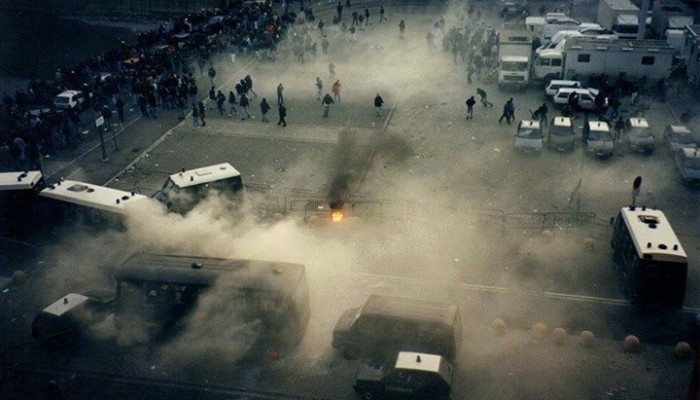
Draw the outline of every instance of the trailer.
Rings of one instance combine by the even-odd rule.
[[[661,40],[639,40],[605,39],[586,37],[572,37],[567,40],[563,49],[547,49],[540,52],[534,64],[532,80],[548,82],[553,79],[572,79],[583,80],[593,74],[606,74],[614,78],[623,73],[628,79],[638,79],[644,77],[650,80],[656,80],[670,77],[674,55],[674,48],[666,42]]]
[[[499,61],[498,82],[499,88],[510,87],[525,88],[529,83],[530,71],[532,55],[532,37],[528,29],[525,24],[505,24],[499,35]]]
[[[610,30],[620,38],[631,39],[636,39],[639,32],[639,15],[640,11],[638,7],[633,4],[630,0],[600,0],[596,22],[606,29]]]
[[[655,6],[652,13],[651,22],[651,30],[655,37],[659,39],[665,39],[667,35],[668,30],[682,30],[686,25],[693,24],[693,14],[684,4],[679,1],[671,1],[667,0],[662,3]]]

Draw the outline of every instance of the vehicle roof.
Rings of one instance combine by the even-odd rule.
[[[581,82],[576,80],[551,80],[549,85],[547,86],[549,87],[555,85],[581,85]]]
[[[60,316],[80,305],[83,304],[89,300],[89,298],[83,295],[74,293],[70,293],[43,309],[42,312],[56,316]]]
[[[23,190],[32,189],[42,178],[42,173],[39,171],[27,171],[23,172],[6,172],[0,173],[0,191],[19,190]]]
[[[429,372],[439,372],[441,363],[444,358],[438,355],[405,351],[401,351],[398,355],[394,368],[396,369],[413,370]]]
[[[648,122],[645,118],[633,117],[629,119],[629,123],[631,127],[636,128],[649,128],[649,126]]]
[[[699,149],[695,147],[684,147],[678,150],[683,153],[682,154],[684,158],[700,158],[700,156]]]
[[[630,206],[621,208],[621,214],[629,230],[639,257],[662,261],[687,262],[687,256],[668,220],[662,211],[642,206]]]
[[[594,91],[589,88],[579,87],[580,88],[572,87],[563,87],[559,89],[558,90],[556,95],[555,93],[555,96],[560,93],[566,93],[568,94],[572,92],[583,93],[594,94]]]
[[[179,187],[188,187],[212,182],[237,176],[240,176],[240,172],[234,168],[231,164],[227,163],[218,164],[204,167],[189,170],[170,175],[170,179]]]
[[[566,127],[572,127],[572,120],[570,117],[556,116],[558,117],[554,117],[552,121],[552,125]]]
[[[518,126],[518,128],[534,129],[540,129],[540,123],[539,121],[529,120],[521,120]]]
[[[66,90],[57,95],[58,96],[70,96],[81,93],[81,91],[79,90]]]
[[[568,37],[566,44],[566,50],[583,50],[588,51],[595,50],[606,51],[615,48],[619,49],[623,48],[632,50],[638,49],[643,52],[647,52],[651,49],[656,52],[660,51],[673,53],[675,51],[671,45],[665,40],[654,40],[648,39],[640,40],[618,39],[598,39],[597,37],[585,36]]]
[[[132,192],[128,192],[93,184],[70,180],[65,180],[48,186],[40,192],[40,196],[56,200],[93,208],[119,214],[124,214],[128,204],[132,204],[149,198],[146,196]]]
[[[114,276],[117,281],[147,281],[173,283],[184,282],[196,285],[211,286],[215,284],[230,287],[245,289],[275,290],[287,293],[293,293],[305,277],[305,266],[300,264],[242,259],[230,259],[168,254],[136,253],[114,270]]]
[[[607,122],[603,121],[589,121],[588,124],[590,130],[595,131],[604,131],[609,132],[609,126]]]
[[[672,125],[667,125],[666,129],[675,134],[691,134],[691,132],[686,126],[682,125],[676,125],[670,124]]]
[[[457,306],[449,304],[390,296],[377,295],[373,294],[368,297],[361,310],[361,314],[366,315],[387,315],[398,318],[413,319],[429,322],[442,323],[450,325],[455,324],[458,314],[458,310]]]

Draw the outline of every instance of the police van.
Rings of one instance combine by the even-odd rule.
[[[240,192],[243,186],[240,172],[227,162],[189,170],[183,170],[178,173],[170,175],[168,179],[163,186],[153,197],[157,200],[166,205],[169,211],[184,214],[190,211],[213,191],[222,194],[231,195]]]

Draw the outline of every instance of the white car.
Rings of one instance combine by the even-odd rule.
[[[696,185],[700,184],[700,151],[696,148],[682,148],[675,152],[676,163],[684,183],[691,185]]]
[[[560,88],[553,97],[554,103],[563,107],[568,104],[569,95],[573,92],[577,92],[579,96],[578,104],[580,109],[585,110],[596,110],[595,102],[595,98],[598,93],[598,89],[588,88]]]
[[[573,80],[551,80],[545,89],[545,95],[551,98],[562,88],[583,88],[583,84],[579,81]]]
[[[519,124],[516,132],[514,145],[516,150],[524,152],[536,152],[538,153],[542,151],[544,144],[544,140],[539,121],[523,120]]]

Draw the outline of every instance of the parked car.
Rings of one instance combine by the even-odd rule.
[[[332,346],[348,359],[371,357],[375,359],[382,357],[393,357],[397,351],[406,350],[438,354],[454,360],[459,352],[462,339],[462,324],[459,309],[456,305],[444,303],[432,302],[415,299],[390,296],[370,295],[362,306],[346,310],[338,320],[333,331]]]
[[[608,123],[604,121],[590,121],[584,125],[582,133],[582,139],[588,153],[595,156],[605,158],[612,156],[614,153],[615,140],[611,132]]]
[[[545,89],[545,95],[551,98],[560,90],[558,89],[567,88],[583,88],[583,84],[579,81],[573,80],[551,80]]]
[[[71,108],[78,109],[82,109],[83,105],[85,101],[85,97],[82,91],[78,90],[66,90],[55,97],[54,102],[54,106],[59,109],[66,109]]]
[[[519,122],[516,133],[514,145],[515,149],[522,152],[541,152],[544,145],[544,140],[539,121],[523,120]]]
[[[625,128],[627,141],[630,149],[639,152],[646,154],[650,154],[654,151],[655,145],[655,139],[648,122],[645,118],[631,117],[625,123]]]
[[[75,293],[69,293],[45,308],[35,316],[31,328],[32,338],[47,343],[69,343],[78,339],[85,328],[91,325],[102,321],[111,313],[115,298],[114,290],[98,289],[79,294]]]
[[[573,125],[573,120],[569,117],[557,116],[552,119],[549,125],[548,140],[548,147],[553,150],[564,151],[570,151],[574,149],[575,135]]]
[[[694,137],[691,132],[686,126],[669,124],[665,127],[663,140],[668,146],[670,154],[673,155],[679,150],[683,148],[696,148],[697,144]]]
[[[681,176],[685,184],[697,185],[700,184],[700,151],[696,148],[680,148],[675,154],[675,160]]]
[[[440,400],[448,400],[450,396],[454,372],[453,367],[446,359],[438,355],[403,351],[398,353],[393,362],[386,364],[370,361],[364,361],[359,365],[353,387],[356,392],[360,393],[363,399],[369,400],[379,398],[423,399]]]
[[[578,105],[583,110],[595,110],[596,108],[594,101],[598,91],[597,89],[589,88],[560,88],[553,98],[554,103],[563,107],[568,104],[569,95],[573,92],[577,92],[579,95],[579,100]]]

